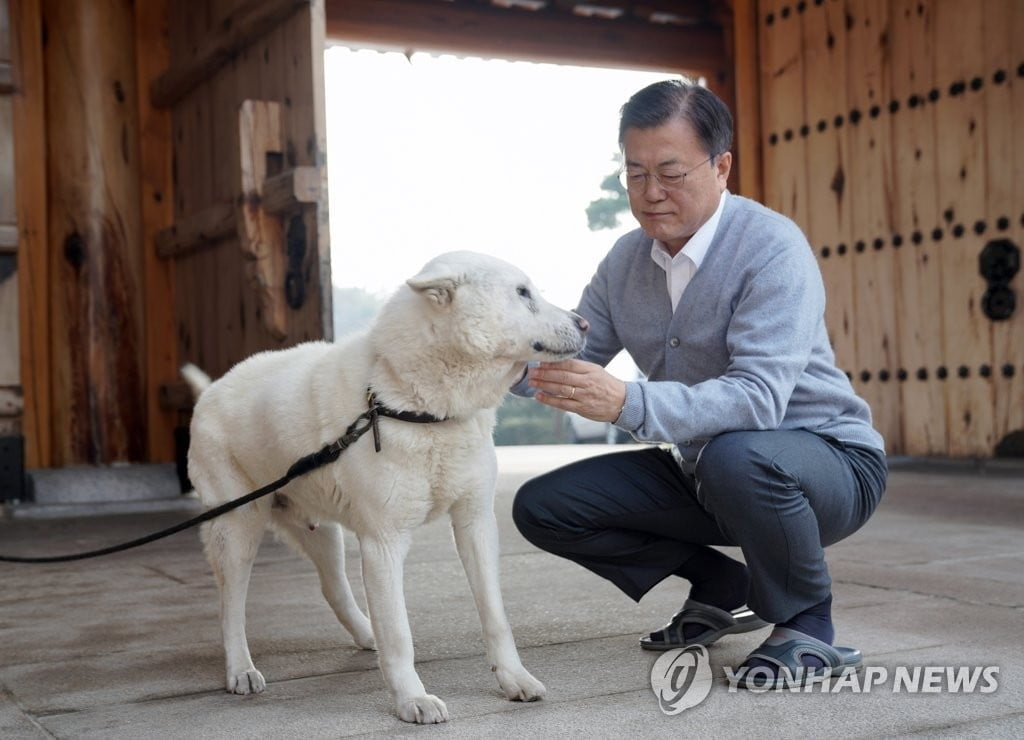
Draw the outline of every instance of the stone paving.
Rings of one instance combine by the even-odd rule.
[[[133,551],[90,561],[48,566],[0,564],[0,738],[317,738],[417,736],[456,738],[614,738],[798,736],[871,737],[1024,737],[1024,464],[893,463],[889,490],[877,514],[861,532],[829,549],[839,642],[863,649],[866,666],[857,685],[836,683],[830,692],[732,692],[724,675],[764,638],[764,632],[727,637],[709,650],[713,682],[705,701],[674,716],[663,713],[651,688],[651,669],[658,656],[638,649],[637,636],[663,623],[686,597],[682,582],[665,581],[637,606],[602,579],[533,548],[516,532],[510,517],[511,498],[521,481],[573,458],[606,450],[596,446],[499,448],[500,477],[496,505],[501,532],[502,591],[524,663],[549,689],[544,701],[523,705],[504,701],[485,661],[478,621],[446,521],[435,521],[418,532],[407,566],[406,592],[420,673],[429,690],[447,701],[452,721],[428,728],[408,725],[396,719],[373,653],[356,649],[322,600],[313,567],[268,536],[254,570],[248,609],[251,652],[269,682],[266,693],[242,698],[224,693],[216,589],[193,530]],[[49,554],[95,548],[147,533],[185,518],[180,499],[161,511],[87,516],[36,518],[27,505],[0,523],[0,553]],[[988,668],[993,681],[978,680],[975,692],[951,692],[945,670]],[[358,547],[349,537],[348,570],[361,599]],[[917,670],[919,692],[911,692],[896,676],[912,679]]]

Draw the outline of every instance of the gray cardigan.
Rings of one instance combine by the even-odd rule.
[[[648,380],[626,383],[626,402],[616,424],[642,441],[676,443],[685,457],[691,457],[709,439],[727,431],[744,430],[803,429],[851,443],[884,450],[883,437],[872,427],[869,406],[855,393],[846,375],[836,367],[824,321],[825,293],[820,271],[804,233],[789,219],[749,199],[729,194],[716,232],[705,257],[673,312],[663,270],[650,258],[651,239],[638,229],[620,238],[599,265],[576,310],[592,324],[581,359],[605,365],[624,347]]]

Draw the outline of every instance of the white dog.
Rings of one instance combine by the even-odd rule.
[[[378,421],[381,450],[376,453],[372,432],[357,440],[332,463],[294,480],[278,493],[236,509],[204,525],[203,541],[220,590],[228,691],[241,694],[263,691],[266,682],[250,658],[245,631],[245,603],[251,568],[265,528],[270,525],[316,565],[325,597],[358,646],[369,649],[376,643],[383,675],[395,698],[398,717],[408,722],[437,723],[449,718],[444,701],[427,693],[415,670],[413,647],[403,593],[403,564],[414,528],[446,512],[450,515],[456,543],[478,609],[490,664],[507,698],[531,702],[543,696],[546,688],[521,665],[499,591],[497,529],[493,509],[496,462],[491,435],[497,408],[508,388],[522,376],[527,361],[567,359],[582,350],[587,321],[542,300],[522,271],[499,259],[468,252],[454,252],[436,257],[394,294],[368,332],[336,344],[317,342],[251,356],[214,383],[193,365],[181,371],[198,396],[192,423],[188,473],[203,503],[211,508],[280,478],[296,460],[337,440],[368,406],[368,389],[385,408],[437,417],[436,423],[416,423],[382,416]],[[341,524],[358,534],[370,620],[359,610],[345,575]]]

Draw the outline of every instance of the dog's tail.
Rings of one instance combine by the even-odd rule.
[[[212,380],[208,375],[192,363],[186,363],[180,370],[181,375],[189,386],[195,398],[198,398],[201,393],[212,384]]]

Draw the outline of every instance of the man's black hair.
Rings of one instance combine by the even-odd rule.
[[[676,117],[689,122],[708,155],[719,155],[731,149],[733,132],[733,118],[728,108],[713,92],[699,85],[678,79],[654,83],[638,91],[622,106],[619,133],[619,145],[623,146],[626,131],[630,128],[644,129],[663,125]]]

